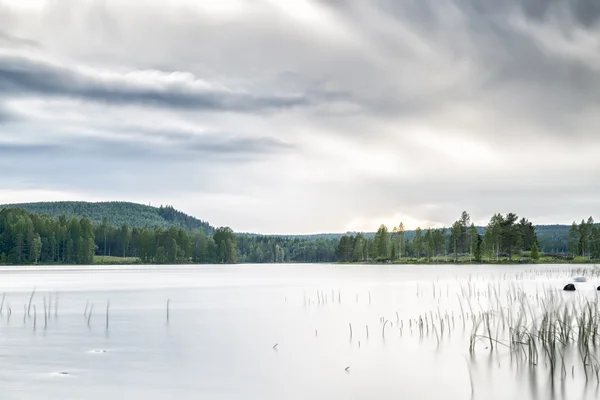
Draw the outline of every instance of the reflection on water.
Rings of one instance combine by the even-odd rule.
[[[0,291],[5,293],[0,309],[0,386],[3,399],[104,399],[108,398],[181,399],[330,399],[399,398],[424,399],[452,398],[505,399],[590,399],[598,397],[597,336],[592,336],[596,313],[587,318],[589,340],[582,346],[580,312],[588,303],[596,306],[597,273],[593,267],[578,269],[561,266],[430,266],[246,265],[242,266],[66,268],[0,268]],[[588,281],[575,283],[578,291],[569,293],[559,290],[576,275],[586,276]],[[567,320],[571,330],[561,328]]]

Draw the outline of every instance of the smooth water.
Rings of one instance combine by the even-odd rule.
[[[576,274],[581,275],[593,269],[575,270],[567,266],[373,266],[323,265],[245,265],[188,267],[174,266],[0,268],[0,291],[6,293],[0,316],[0,392],[2,399],[344,399],[470,399],[563,399],[597,398],[596,377],[586,379],[576,357],[567,360],[564,370],[552,385],[542,360],[536,367],[516,362],[510,351],[498,345],[492,351],[484,339],[477,343],[475,355],[468,351],[472,326],[460,298],[469,299],[474,314],[488,306],[493,291],[500,291],[500,298],[517,286],[533,299],[551,291],[563,297],[594,296],[598,282],[592,273],[587,283],[577,283],[577,293],[556,292]],[[436,328],[420,333],[415,318],[438,319]],[[34,287],[36,291],[28,314],[29,298]]]

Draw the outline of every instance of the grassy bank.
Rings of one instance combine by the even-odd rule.
[[[110,265],[119,264],[134,264],[141,263],[139,259],[135,257],[127,257],[107,256],[94,256],[94,264],[112,264]]]
[[[357,262],[344,262],[341,264],[379,264],[402,265],[425,264],[505,264],[509,265],[516,264],[600,264],[600,259],[592,259],[585,257],[558,257],[547,255],[541,256],[538,260],[534,260],[526,253],[521,255],[516,255],[511,259],[505,257],[501,257],[497,259],[493,258],[485,258],[481,260],[477,260],[473,259],[468,256],[460,256],[455,259],[453,256],[438,256],[430,258],[405,258],[393,260],[372,260]]]

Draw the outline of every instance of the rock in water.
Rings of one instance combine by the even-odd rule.
[[[565,291],[575,291],[576,289],[574,284],[570,283],[571,284],[567,284],[563,289]]]
[[[600,286],[599,287],[598,285],[597,290],[600,291]]]

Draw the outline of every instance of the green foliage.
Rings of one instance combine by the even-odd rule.
[[[384,259],[389,259],[390,255],[390,247],[391,245],[389,232],[387,227],[382,224],[379,228],[376,234],[374,239],[375,255],[376,258]]]
[[[483,252],[484,248],[483,244],[483,240],[482,236],[478,233],[474,233],[476,234],[475,245],[474,258],[476,262],[481,262],[483,257]]]
[[[535,261],[538,261],[540,258],[540,256],[537,241],[534,241],[531,247],[530,256],[531,259]]]
[[[191,232],[182,227],[172,225],[167,228],[159,227],[129,228],[128,224],[117,228],[109,224],[107,218],[103,218],[100,224],[93,226],[92,221],[86,218],[81,218],[61,216],[55,219],[45,215],[33,214],[21,209],[5,208],[0,211],[0,261],[4,264],[93,264],[96,255],[105,260],[115,256],[132,257],[146,263],[172,264],[185,263],[236,263],[238,258],[237,239],[232,230],[225,227],[216,229],[214,235],[207,236],[203,230],[195,230]]]
[[[576,256],[579,252],[579,248],[581,236],[580,235],[579,228],[575,222],[574,221],[569,231],[568,238],[568,245],[569,251],[571,255]]]
[[[235,234],[228,226],[215,229],[208,224],[169,207],[153,207],[121,202],[101,203],[60,202],[56,203],[31,203],[23,206],[36,211],[29,212],[9,206],[0,206],[0,264],[33,264],[40,263],[73,264],[91,264],[95,262],[134,262],[170,264],[189,263],[237,263],[332,262],[365,262],[374,261],[397,262],[426,260],[430,262],[447,262],[450,253],[455,262],[511,260],[516,255],[516,259],[555,260],[567,251],[579,262],[600,258],[600,230],[591,217],[569,227],[556,225],[537,226],[513,213],[495,214],[485,228],[473,226],[466,210],[450,229],[420,229],[407,232],[402,222],[390,232],[384,224],[375,233],[360,233],[281,236],[269,236],[253,234]],[[57,214],[59,210],[65,211],[64,215]]]
[[[56,219],[61,216],[83,218],[89,219],[94,226],[102,224],[103,220],[112,227],[119,227],[126,225],[132,228],[141,228],[145,227],[154,228],[160,227],[167,228],[173,225],[190,231],[198,229],[208,234],[212,233],[213,229],[207,222],[197,219],[175,209],[171,206],[165,206],[155,207],[127,202],[76,202],[67,201],[63,202],[44,202],[0,205],[0,209],[7,208],[19,208],[35,214],[44,214]]]
[[[79,219],[75,217],[54,219],[44,215],[31,214],[23,210],[17,209],[1,209],[0,215],[0,261],[4,264],[36,264],[40,263],[83,264],[92,264],[95,250],[94,237],[91,222],[84,218]]]
[[[237,238],[237,243],[239,262],[248,263],[259,263],[288,262],[301,263],[334,262],[338,260],[340,238],[314,238],[304,239],[298,236],[289,236],[291,237],[280,236],[238,235]],[[356,238],[352,237],[353,248],[357,255],[361,256],[367,252],[366,245],[368,241],[361,239],[362,235],[358,234]],[[350,260],[339,259],[342,261],[354,261],[355,259]],[[356,260],[366,261],[366,259],[357,258]]]
[[[386,225],[381,225],[375,234],[344,235],[340,238],[335,255],[342,262],[388,261],[399,262],[406,256],[413,262],[417,262],[424,257],[431,262],[448,262],[447,254],[452,253],[455,262],[483,262],[487,256],[487,261],[504,262],[510,263],[514,259],[520,262],[525,262],[529,259],[535,260],[556,261],[560,254],[542,256],[536,227],[525,218],[520,218],[514,213],[492,215],[487,228],[479,228],[470,223],[470,215],[464,211],[458,220],[454,222],[451,228],[405,231],[403,223],[393,229],[390,240]],[[582,262],[600,258],[600,228],[590,218],[578,225],[574,224],[572,228],[571,246],[582,256],[576,260]],[[546,235],[552,231],[554,236],[560,229],[556,226],[541,226]],[[390,243],[389,247],[385,244]]]

